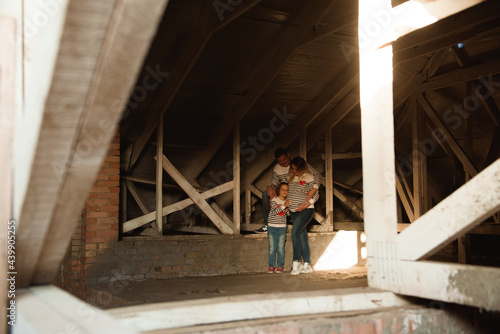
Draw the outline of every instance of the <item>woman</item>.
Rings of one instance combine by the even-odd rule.
[[[292,232],[293,254],[293,265],[291,275],[297,275],[300,273],[312,273],[310,257],[310,250],[308,241],[307,226],[312,219],[314,214],[314,203],[318,200],[319,196],[318,192],[319,184],[314,181],[314,177],[310,174],[306,161],[300,157],[294,157],[290,163],[289,178],[289,191],[288,198],[290,201],[290,213],[293,224]],[[300,261],[302,255],[304,262],[303,266]]]

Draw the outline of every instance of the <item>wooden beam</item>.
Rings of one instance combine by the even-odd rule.
[[[476,168],[471,160],[464,152],[458,143],[434,110],[427,100],[423,97],[424,96],[420,93],[415,94],[417,100],[423,108],[426,113],[431,121],[434,125],[440,131],[443,138],[449,145],[455,154],[462,163],[467,171],[474,177],[478,172]]]
[[[489,148],[486,154],[486,156],[483,163],[482,164],[482,169],[486,168],[488,166],[500,157],[500,126],[497,126],[494,131],[490,143]]]
[[[163,189],[162,185],[163,181],[163,170],[161,161],[157,158],[156,165],[156,215],[157,233],[160,237],[163,233],[162,231],[163,221],[162,209],[163,205]],[[165,116],[161,115],[158,122],[157,131],[157,145],[156,156],[159,157],[163,156],[163,148],[164,138],[163,134],[164,128],[164,117]]]
[[[141,183],[145,184],[156,185],[156,180],[151,179],[147,179],[139,177],[129,176],[125,175],[121,175],[121,179],[129,180],[134,182]],[[172,189],[181,190],[181,189],[178,185],[172,184],[162,183],[162,187]]]
[[[446,302],[472,306],[488,311],[500,311],[500,286],[498,283],[500,280],[500,268],[495,268],[445,263],[421,261],[416,262],[410,261],[401,261],[397,263],[393,272],[386,274],[395,276],[399,284],[392,285],[388,290],[401,294]],[[414,225],[412,224],[402,233],[404,233]]]
[[[112,5],[112,16],[104,24],[106,33],[102,41],[102,47],[98,49],[98,60],[92,74],[91,83],[85,104],[84,112],[77,125],[81,132],[77,131],[71,157],[68,161],[68,168],[58,196],[58,201],[54,211],[48,234],[50,238],[46,239],[36,269],[33,284],[50,283],[59,270],[76,221],[70,223],[79,213],[95,178],[108,151],[108,145],[116,135],[116,126],[120,119],[125,102],[121,98],[130,92],[154,35],[167,3],[166,0],[156,1],[120,0]],[[90,25],[95,25],[95,14],[102,10],[103,4],[97,1],[90,13]],[[84,154],[80,153],[80,146],[92,142],[92,149]],[[82,3],[78,4],[72,18],[81,17]],[[88,52],[89,45],[78,46]],[[62,113],[67,113],[66,105],[62,105]],[[122,101],[122,105],[117,106],[116,100]],[[75,50],[67,50],[69,54],[74,54]],[[65,131],[75,131],[69,126]],[[98,139],[92,138],[99,131]],[[71,24],[66,15],[67,25]],[[130,40],[137,40],[131,45]],[[88,33],[84,38],[88,41]],[[75,37],[70,34],[70,39]],[[46,120],[52,124],[52,120]]]
[[[412,156],[413,196],[413,211],[415,219],[417,219],[425,212],[424,203],[426,195],[425,191],[424,170],[427,166],[427,160],[425,155],[421,148],[421,144],[423,140],[424,122],[423,115],[420,108],[414,108],[412,116],[412,151],[411,158]]]
[[[334,192],[333,181],[333,143],[332,129],[330,127],[325,133],[325,192],[326,200],[325,198],[326,210],[326,215],[327,225],[331,225],[333,230],[335,229],[333,217],[333,196]]]
[[[397,236],[396,241],[399,246],[399,257],[404,260],[418,260],[431,255],[441,247],[479,224],[486,218],[500,209],[500,160],[498,160],[480,173],[417,220],[403,232]]]
[[[196,178],[208,164],[219,149],[229,136],[235,124],[243,119],[243,118],[278,74],[283,65],[293,52],[308,36],[309,31],[316,25],[319,20],[325,13],[326,9],[333,5],[333,2],[329,0],[315,0],[313,3],[301,4],[302,10],[298,10],[299,16],[294,20],[296,24],[285,25],[280,31],[276,37],[276,42],[272,43],[272,47],[268,49],[259,62],[254,67],[252,73],[253,76],[246,93],[238,103],[228,117],[217,126],[211,139],[207,146],[207,150],[199,158],[199,164],[192,169],[185,171],[186,176]]]
[[[252,200],[252,194],[248,187],[245,190],[245,224],[250,224],[251,222],[251,218]]]
[[[499,4],[494,1],[486,1],[482,4],[470,9],[462,11],[464,9],[482,1],[466,1],[460,1],[463,5],[457,9],[453,4],[438,10],[442,13],[431,14],[437,19],[441,19],[437,22],[410,33],[406,30],[406,36],[398,39],[392,43],[394,48],[394,59],[395,63],[399,63],[407,61],[428,53],[447,48],[474,37],[477,32],[491,29],[496,27],[495,21],[500,8]],[[441,1],[436,1],[436,3],[444,3]],[[430,1],[428,5],[433,5]],[[453,16],[449,15],[459,13]],[[440,18],[450,16],[444,19]]]
[[[183,51],[179,52],[184,56],[178,58],[178,62],[169,67],[173,69],[170,75],[166,88],[158,87],[157,89],[156,104],[162,109],[159,116],[163,116],[170,106],[182,85],[213,35],[218,31],[243,14],[258,4],[262,0],[248,0],[235,6],[227,4],[228,7],[227,11],[218,7],[216,2],[213,3],[214,8],[201,10],[202,17],[196,28],[186,35],[181,38],[186,41]],[[133,140],[133,150],[128,167],[128,171],[134,165],[150,138],[156,126],[158,118],[158,113],[156,108],[148,108],[146,112],[144,124],[140,133]]]
[[[262,195],[263,191],[262,191],[251,184],[249,184],[248,186],[247,184],[247,189],[248,189],[258,197],[261,199],[262,199]]]
[[[268,303],[270,296],[258,294],[195,300],[118,308],[109,310],[108,313],[127,327],[136,329],[142,332],[155,331],[192,326],[203,324],[213,324],[223,322],[244,321],[256,319],[269,319],[297,315],[311,315],[321,313],[344,312],[366,310],[374,310],[389,307],[409,305],[407,301],[394,294],[368,288],[361,289],[345,289],[310,291],[306,294],[296,291],[289,292],[285,294],[279,293],[272,295],[272,303]],[[197,313],[197,317],[190,316]],[[304,308],[304,304],[309,306]],[[164,314],[169,314],[168,318]]]
[[[16,223],[13,219],[12,205],[13,201],[13,147],[15,104],[15,69],[17,49],[16,20],[8,17],[0,17],[0,68],[0,162],[0,184],[2,185],[0,191],[0,218],[2,222],[0,226],[0,266],[10,273],[16,271],[16,265],[11,256],[13,251],[15,254],[16,228]],[[9,287],[7,279],[4,279],[0,285],[0,305],[5,309],[10,308],[10,301],[15,301],[11,294],[8,295]],[[0,320],[0,333],[6,333],[7,323],[12,321],[8,311],[7,316]],[[14,312],[14,318],[16,317],[15,310]],[[8,265],[8,260],[12,261]]]
[[[354,212],[359,218],[364,219],[364,214],[362,209],[349,199],[346,197],[344,193],[337,188],[333,186],[333,192],[334,196],[338,198],[341,202]]]
[[[178,224],[167,224],[164,226],[165,230],[180,232],[191,233],[201,234],[220,235],[220,231],[217,229],[212,227],[202,226],[186,226]]]
[[[150,213],[133,219],[123,223],[123,232],[125,233],[135,229],[148,223],[156,219],[156,211]],[[183,209],[195,203],[192,199],[189,198],[163,207],[162,211],[162,215],[164,216]],[[203,199],[206,199],[220,194],[228,191],[233,188],[233,181],[231,181],[206,191],[200,194]]]
[[[403,171],[402,170],[400,165],[396,163],[396,185],[398,194],[402,202],[410,222],[414,222],[415,218],[413,211],[413,207],[414,199],[407,181]]]
[[[323,135],[327,129],[331,129],[335,127],[341,121],[359,104],[359,94],[356,87],[350,93],[346,95],[344,99],[337,104],[322,120],[320,124],[314,129],[310,131],[308,137],[307,142],[307,146],[308,150],[312,149],[316,145],[318,141]]]
[[[382,288],[391,282],[378,270],[385,265],[384,259],[389,257],[390,247],[384,247],[386,243],[391,241],[397,234],[396,185],[395,178],[394,135],[393,106],[392,47],[377,48],[389,37],[382,35],[360,50],[360,95],[363,165],[364,219],[367,241],[366,246],[369,255],[367,259],[368,280],[369,286]],[[374,21],[369,12],[385,9],[390,5],[390,1],[359,0],[359,8],[358,31],[369,31],[369,25]],[[361,43],[363,43],[362,37],[358,37]]]
[[[423,83],[419,84],[417,90],[423,92],[447,87],[475,80],[479,80],[481,87],[478,87],[480,92],[486,93],[489,89],[494,89],[488,82],[493,75],[500,73],[500,59],[487,62],[465,68],[447,72],[443,74],[433,77]],[[474,94],[478,96],[483,95],[480,93]]]
[[[241,207],[240,200],[241,196],[240,189],[241,189],[240,182],[240,144],[240,123],[238,122],[233,130],[233,223],[235,228],[236,228],[235,232],[240,233]]]
[[[54,333],[76,333],[99,334],[113,333],[134,334],[140,333],[132,328],[121,323],[106,312],[90,305],[65,291],[53,286],[40,286],[27,289],[20,289],[17,293],[16,300],[16,304],[18,308],[18,321],[14,331],[17,333],[29,333],[33,334]]]
[[[232,234],[234,233],[233,229],[226,224],[222,219],[197,191],[182,175],[171,163],[163,154],[162,161],[162,165],[166,172],[172,177],[193,201],[207,216],[223,234]]]
[[[147,205],[147,204],[137,190],[137,189],[134,184],[129,180],[125,180],[126,185],[126,189],[128,189],[132,195],[139,207],[143,213],[143,214],[147,214],[151,212],[151,211]]]

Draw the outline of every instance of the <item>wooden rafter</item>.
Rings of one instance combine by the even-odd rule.
[[[238,17],[259,3],[262,0],[250,0],[233,7],[228,4],[231,8],[227,10],[222,9],[214,11],[214,7],[201,12],[202,18],[196,29],[189,34],[189,36],[182,38],[187,41],[184,46],[185,48],[181,53],[183,56],[179,58],[178,62],[171,66],[172,70],[165,90],[161,87],[157,87],[157,101],[154,101],[156,108],[149,108],[146,110],[145,123],[141,131],[133,141],[134,142],[132,152],[128,166],[128,171],[134,165],[142,152],[157,125],[158,117],[157,109],[158,107],[162,110],[159,116],[163,116],[174,99],[183,83],[196,63],[199,57],[214,34]]]
[[[51,283],[58,271],[76,223],[76,219],[108,148],[108,144],[114,135],[123,105],[116,107],[116,101],[122,101],[120,97],[127,94],[131,89],[167,1],[148,1],[147,7],[143,1],[125,1],[119,0],[111,2],[71,0],[68,4],[64,28],[61,38],[61,47],[56,61],[51,90],[47,99],[30,178],[20,217],[23,223],[19,235],[18,249],[19,253],[18,269],[19,275],[18,287],[26,286],[31,283]],[[93,143],[91,149],[84,154],[80,154],[79,145]],[[72,104],[61,103],[61,97],[71,98]],[[67,72],[67,64],[79,64],[71,70]],[[53,167],[56,161],[61,167],[58,174]],[[129,43],[131,39],[136,40],[133,46]],[[97,129],[99,136],[93,137]],[[75,72],[79,79],[75,81]]]
[[[222,233],[227,234],[233,234],[235,230],[234,226],[228,225],[221,217],[205,200],[198,192],[170,162],[164,155],[162,158],[162,165],[164,169],[179,185],[193,201],[207,216]]]
[[[423,96],[422,94],[418,93],[415,95],[417,100],[423,108],[424,110],[435,127],[439,129],[444,139],[449,145],[455,154],[462,163],[467,171],[473,176],[474,176],[478,173],[477,169],[469,157],[465,153],[451,133],[446,126],[441,120],[427,100]]]
[[[15,264],[8,256],[11,252],[8,253],[8,245],[15,248],[15,244],[8,243],[8,240],[15,240],[16,226],[15,221],[12,220],[13,216],[12,210],[13,196],[13,180],[12,182],[13,170],[12,162],[15,106],[15,80],[16,46],[16,23],[15,19],[6,17],[0,17],[0,65],[0,162],[0,184],[2,185],[0,191],[0,217],[2,224],[0,230],[0,257],[1,255],[0,264],[7,272],[16,272]],[[1,305],[7,309],[7,297],[12,301],[14,300],[10,294],[8,297],[9,286],[5,278],[0,285],[1,290],[0,295]],[[8,315],[0,321],[0,333],[6,333]]]
[[[309,33],[328,8],[334,4],[329,0],[317,0],[312,4],[310,3],[304,4],[299,16],[295,20],[298,25],[293,24],[287,25],[280,30],[271,49],[267,50],[252,72],[252,78],[246,93],[240,100],[234,108],[229,117],[219,124],[214,132],[217,135],[213,136],[204,153],[199,158],[199,164],[192,169],[184,171],[187,178],[196,178],[208,164],[219,149],[229,136],[235,124],[243,119],[243,118],[264,92],[278,74],[282,67],[297,47],[305,43],[310,38]]]
[[[131,231],[148,223],[156,219],[156,211],[142,216],[135,218],[123,223],[123,232],[125,233]],[[192,199],[188,198],[172,204],[170,204],[162,208],[162,216],[164,216],[181,210],[195,203]],[[200,194],[203,199],[207,199],[228,191],[233,188],[233,180],[206,191]]]
[[[410,226],[403,232],[397,236],[396,241],[399,246],[399,257],[404,260],[418,260],[430,255],[441,247],[479,224],[486,218],[500,209],[500,159],[494,163],[438,204]],[[439,228],[435,228],[438,220]]]
[[[428,53],[433,52],[450,47],[471,38],[476,37],[478,31],[486,31],[497,28],[498,13],[500,10],[500,4],[495,1],[485,1],[471,11],[466,10],[451,17],[445,18],[429,26],[420,29],[399,39],[392,43],[394,48],[394,62],[399,63],[407,61]],[[441,9],[441,14],[432,16],[448,16],[457,13],[456,8],[449,6]],[[467,1],[466,7],[469,7],[482,1]]]
[[[132,181],[128,180],[125,181],[126,185],[126,189],[128,189],[132,195],[139,207],[143,213],[143,214],[147,214],[151,211],[141,195],[140,194],[135,186]]]

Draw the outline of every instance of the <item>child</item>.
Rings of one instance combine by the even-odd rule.
[[[276,189],[277,197],[273,198],[270,203],[268,222],[268,232],[267,230],[269,247],[269,264],[268,273],[283,273],[285,246],[287,217],[289,214],[290,201],[286,199],[288,192],[288,183],[279,183]],[[276,272],[274,266],[275,264],[276,252],[278,252]]]

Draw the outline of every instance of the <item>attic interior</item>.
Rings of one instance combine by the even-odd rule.
[[[301,155],[325,177],[325,138],[330,130],[333,165],[333,189],[320,188],[322,200],[317,204],[313,230],[363,229],[363,190],[360,113],[359,101],[357,3],[324,1],[315,2],[263,1],[248,6],[239,16],[226,19],[234,7],[218,7],[215,3],[170,1],[151,46],[120,123],[122,189],[129,187],[121,201],[121,224],[155,211],[157,201],[155,183],[157,170],[158,124],[162,118],[163,154],[200,193],[233,180],[233,132],[239,128],[241,184],[240,233],[247,234],[262,226],[262,211],[258,195],[269,183],[276,148],[286,147],[292,156]],[[429,210],[498,158],[500,148],[498,75],[500,48],[497,3],[487,2],[409,34],[392,43],[394,58],[394,116],[398,219],[400,230]],[[205,214],[192,205],[162,217],[161,235],[221,233]],[[484,264],[499,265],[500,254],[494,246],[499,236],[482,234],[486,229],[477,228],[476,232],[466,236],[466,245],[472,258]],[[167,172],[163,171],[162,208],[189,197]],[[154,236],[160,233],[154,219],[148,222],[126,232],[122,236]],[[206,200],[233,215],[232,192],[226,192]],[[327,191],[333,191],[333,214],[329,229],[325,224],[328,209],[325,201]],[[206,12],[215,10],[220,21],[211,27]],[[497,213],[485,219],[485,224],[496,226],[500,221]],[[385,17],[374,12],[371,19],[383,25]],[[245,220],[246,200],[252,217]],[[409,21],[404,29],[419,23]]]
[[[0,110],[13,110],[34,124],[14,133],[11,147],[9,133],[2,131],[6,158],[17,142],[34,141],[23,158],[12,162],[17,178],[25,179],[24,191],[9,192],[11,170],[6,166],[1,216],[20,221],[16,246],[16,280],[20,333],[68,332],[68,324],[91,333],[145,333],[192,326],[233,322],[242,328],[250,320],[275,322],[287,316],[324,314],[366,313],[375,327],[386,308],[410,307],[400,315],[411,329],[415,304],[409,296],[432,301],[423,311],[430,318],[447,320],[435,324],[438,328],[464,325],[453,306],[470,306],[477,326],[479,314],[495,323],[500,309],[498,236],[500,200],[499,84],[500,80],[499,2],[495,1],[465,0],[456,7],[455,1],[419,1],[427,13],[425,23],[411,21],[399,7],[414,1],[392,1],[393,9],[382,1],[349,1],[313,0],[306,1],[262,0],[245,1],[71,0],[50,12],[52,20],[43,34],[23,39],[20,48],[0,48],[0,97],[20,94],[10,82],[13,77],[26,84],[21,112],[13,100],[0,98]],[[113,291],[122,291],[134,281],[260,271],[266,250],[267,238],[252,232],[263,225],[259,194],[269,182],[275,148],[286,147],[292,156],[301,155],[324,176],[309,237],[317,255],[342,231],[366,231],[368,288],[348,290],[294,291],[277,296],[262,295],[121,307],[108,311],[99,309]],[[389,82],[374,75],[379,66],[366,67],[366,54],[380,56],[384,64],[393,57]],[[44,13],[34,2],[24,1],[13,17],[24,24],[32,14]],[[1,47],[17,37],[15,24],[0,15]],[[398,36],[379,43],[378,36],[400,15],[406,19],[395,23]],[[16,76],[6,71],[21,58],[24,65]],[[54,65],[47,77],[37,76],[49,59]],[[46,43],[47,34],[52,42],[42,53],[38,43]],[[312,319],[314,329],[322,326],[324,319]],[[416,7],[410,7],[410,17],[420,18]],[[365,87],[377,92],[367,101]],[[108,291],[91,290],[101,282]],[[252,330],[269,328],[262,322]],[[327,322],[332,329],[338,325],[328,318]],[[46,96],[37,93],[40,86],[46,90]],[[303,322],[284,327],[309,326]]]

